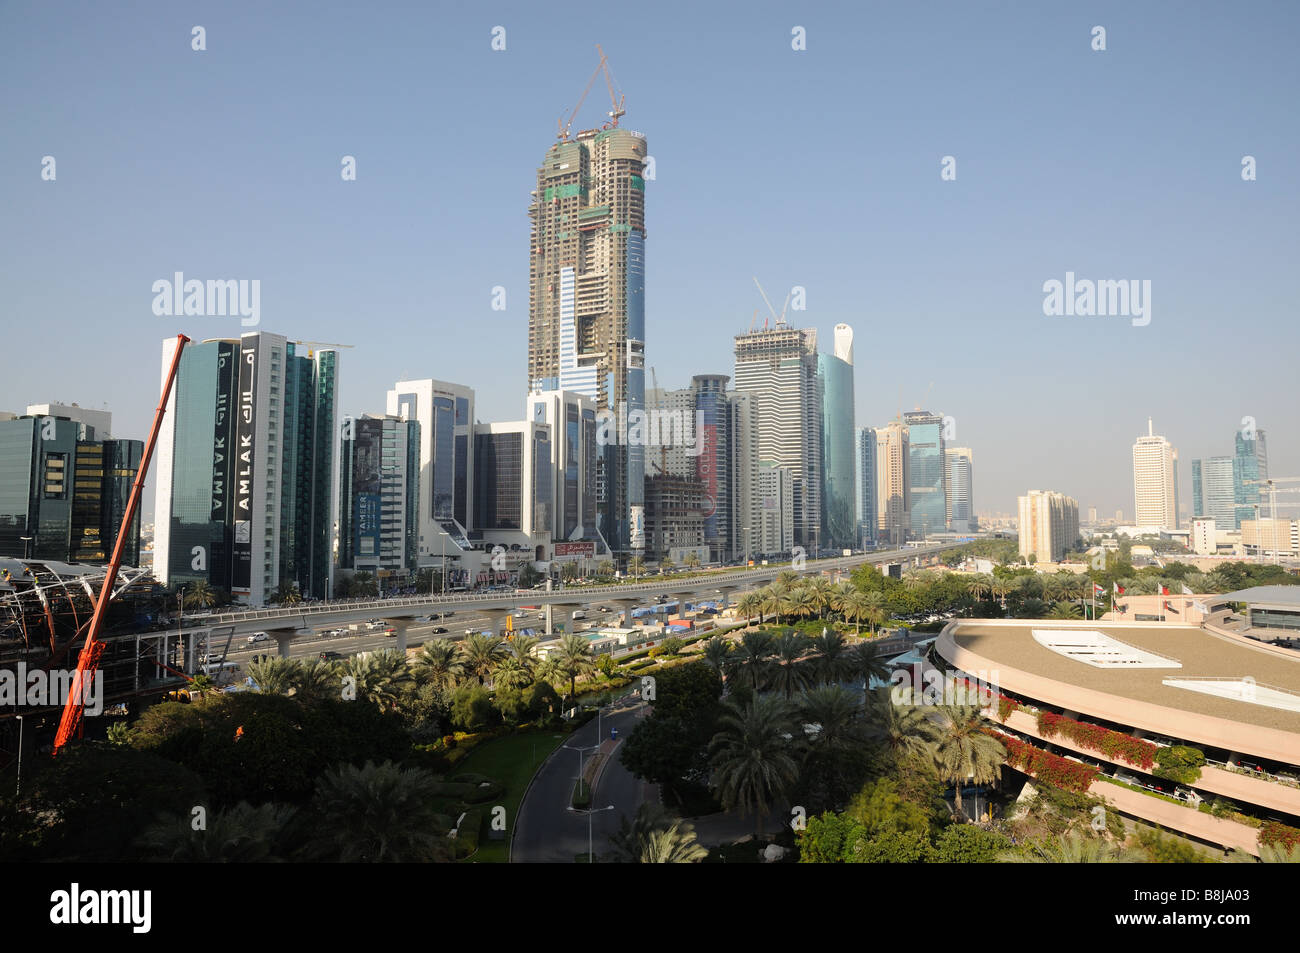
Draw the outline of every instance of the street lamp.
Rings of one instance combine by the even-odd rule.
[[[603,808],[591,809],[580,809],[569,807],[567,810],[572,813],[585,814],[588,820],[589,838],[589,853],[588,864],[594,863],[594,850],[593,839],[592,818],[593,814],[616,809],[612,804]]]
[[[20,538],[24,543],[24,560],[29,559],[29,548],[28,544],[35,538],[31,536],[21,536]]]
[[[17,761],[17,779],[16,784],[15,799],[19,798],[21,786],[21,770],[23,743],[24,719],[23,715],[15,715],[20,725],[20,732]]]

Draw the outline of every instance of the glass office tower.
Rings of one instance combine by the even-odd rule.
[[[857,544],[854,443],[855,419],[851,329],[842,324],[835,328],[836,355],[818,353],[818,373],[822,395],[822,491],[821,496],[823,541],[832,548],[854,548]]]
[[[903,423],[907,426],[909,433],[910,523],[912,533],[920,539],[929,534],[946,531],[946,474],[942,415],[918,410],[903,414]]]

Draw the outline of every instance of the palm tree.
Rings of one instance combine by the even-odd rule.
[[[847,611],[849,602],[860,590],[851,581],[843,580],[833,585],[830,607],[832,611],[838,612],[843,620],[848,621]]]
[[[189,687],[191,690],[199,692],[201,698],[215,690],[215,684],[212,678],[207,675],[196,675],[191,679]]]
[[[338,665],[333,662],[318,659],[302,660],[294,674],[294,693],[296,697],[313,700],[323,698],[332,693],[338,693],[340,689],[340,677]]]
[[[823,615],[830,610],[835,600],[835,590],[830,580],[823,578],[815,578],[805,585],[805,590],[810,593],[813,609],[812,615]]]
[[[295,812],[296,808],[268,803],[255,807],[242,801],[230,808],[208,813],[203,827],[195,831],[191,815],[164,815],[142,833],[136,845],[152,861],[174,863],[198,863],[211,862],[244,863],[276,862],[285,859],[275,855],[275,842]]]
[[[954,808],[961,815],[961,787],[969,779],[978,785],[991,783],[999,778],[1006,751],[999,741],[984,730],[979,707],[968,706],[941,706],[936,709],[934,718],[935,728],[934,756],[941,780],[954,782],[955,791]]]
[[[967,591],[977,600],[982,601],[983,597],[991,591],[992,585],[992,581],[988,575],[980,573],[972,577],[967,584]]]
[[[783,612],[802,619],[806,619],[810,616],[816,614],[816,596],[808,587],[800,587],[790,591],[783,603]]]
[[[569,634],[562,637],[556,651],[551,654],[561,672],[568,678],[569,684],[568,696],[571,700],[575,696],[577,676],[588,674],[595,670],[595,662],[591,654],[589,640],[577,634]]]
[[[711,786],[726,810],[755,815],[758,834],[762,834],[762,822],[773,804],[784,798],[799,776],[792,737],[791,707],[776,695],[758,695],[743,709],[730,699],[723,701],[717,732],[708,746],[713,773]]]
[[[1011,587],[1004,579],[995,579],[991,586],[990,590],[994,598],[1000,601],[1003,609],[1006,610],[1006,600],[1011,591]]]
[[[865,601],[867,608],[866,615],[871,625],[871,629],[873,636],[878,626],[887,618],[887,600],[882,591],[874,590],[865,594]]]
[[[558,691],[562,689],[566,676],[565,672],[561,669],[555,656],[552,654],[540,661],[535,670],[534,677],[536,681],[548,684]]]
[[[755,615],[759,615],[759,624],[762,625],[764,621],[762,617],[763,602],[762,597],[758,592],[751,591],[743,594],[737,599],[736,606],[738,614],[747,620],[752,619]]]
[[[501,688],[521,688],[533,683],[533,678],[531,673],[515,655],[508,655],[501,658],[493,671],[492,677],[494,685]]]
[[[309,848],[317,857],[345,862],[425,862],[449,858],[450,846],[437,825],[436,799],[439,792],[434,775],[419,768],[404,769],[388,760],[378,766],[369,761],[361,768],[346,763],[329,769],[317,780],[312,806],[320,833]]]
[[[287,695],[297,684],[300,665],[297,660],[275,657],[269,657],[248,663],[247,670],[249,676],[253,679],[258,692],[265,694]]]
[[[399,688],[412,679],[403,651],[389,649],[350,657],[343,661],[340,670],[342,675],[351,679],[357,695],[374,703],[382,710],[389,710],[395,706]]]
[[[758,591],[761,598],[761,612],[777,617],[781,609],[781,605],[785,590],[774,583]]]
[[[860,634],[860,626],[863,619],[868,617],[870,610],[870,605],[868,599],[869,593],[854,589],[856,590],[845,597],[842,603],[842,613],[845,619],[853,621],[855,626],[855,636]]]
[[[857,718],[861,711],[855,693],[837,684],[821,686],[804,691],[797,700],[797,709],[804,723],[818,726],[814,742],[818,747],[837,749],[856,740]]]
[[[844,671],[851,677],[863,679],[864,692],[869,690],[871,679],[884,682],[889,680],[889,671],[874,644],[867,642],[859,642],[847,650],[843,656]]]
[[[461,661],[466,673],[477,678],[479,685],[483,685],[487,677],[489,677],[500,659],[506,652],[504,640],[500,636],[476,633],[468,636],[460,643]]]
[[[1139,863],[1146,859],[1142,852],[1116,846],[1104,838],[1071,831],[1050,839],[1032,842],[1019,849],[1005,852],[998,857],[999,862],[1030,863]]]
[[[634,576],[638,576],[644,573],[644,559],[638,555],[630,559],[628,565],[628,572]]]
[[[516,634],[510,642],[510,649],[520,665],[531,677],[537,666],[538,662],[536,654],[536,649],[540,642],[539,638],[532,636]]]
[[[302,600],[301,593],[291,580],[286,579],[281,581],[280,585],[271,596],[270,601],[285,606],[298,605]]]
[[[1057,601],[1048,614],[1048,618],[1059,620],[1068,620],[1081,618],[1082,614],[1078,606],[1071,602],[1063,601]]]
[[[660,804],[648,802],[641,804],[630,824],[626,816],[621,820],[619,832],[609,838],[618,861],[635,863],[695,863],[707,856],[708,850],[697,842],[693,825],[669,814]]]
[[[847,660],[847,647],[844,636],[840,633],[823,629],[822,634],[812,640],[813,659],[817,682],[825,684],[838,682],[850,675]]]
[[[668,556],[664,555],[659,561],[659,566],[661,573],[674,568],[675,564],[673,560]]]
[[[791,569],[787,569],[779,572],[776,578],[776,582],[786,589],[790,588],[800,581],[801,577],[799,573]]]
[[[183,605],[187,608],[210,608],[216,605],[220,599],[219,595],[206,580],[200,579],[184,584]]]
[[[731,643],[719,635],[714,635],[704,643],[703,652],[703,657],[706,663],[721,673],[725,670],[731,649]]]
[[[774,664],[771,675],[771,688],[781,692],[788,699],[795,693],[803,690],[812,680],[812,674],[803,660],[809,643],[805,636],[792,630],[788,630],[773,642]]]
[[[700,558],[696,552],[688,552],[684,558],[684,564],[691,569],[697,569],[700,565]]]
[[[419,681],[430,683],[443,689],[456,685],[464,675],[464,667],[458,650],[455,644],[447,640],[426,641],[414,662],[414,674]]]
[[[766,686],[773,663],[771,657],[774,651],[774,640],[770,634],[760,630],[745,632],[729,655],[725,664],[728,681],[733,685],[747,686],[757,691]]]
[[[934,723],[930,721],[927,709],[919,705],[896,704],[891,687],[886,685],[867,693],[867,715],[870,726],[869,733],[880,741],[897,763],[913,756],[923,756],[930,757],[936,733]]]
[[[577,563],[570,561],[563,564],[561,568],[561,578],[567,582],[577,579],[580,573],[580,569]]]

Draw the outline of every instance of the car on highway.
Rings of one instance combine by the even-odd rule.
[[[340,660],[344,658],[342,653],[331,651],[322,651],[319,655],[319,659],[322,661],[327,661]]]
[[[265,632],[258,632],[252,634],[247,637],[247,643],[250,644],[263,642],[269,640],[269,635]]]
[[[430,630],[430,634],[447,634],[449,630],[444,627],[435,627]]]

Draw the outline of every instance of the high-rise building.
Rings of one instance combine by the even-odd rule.
[[[758,473],[759,521],[759,540],[757,553],[761,555],[771,555],[791,552],[794,545],[794,493],[792,473],[785,467],[761,466]]]
[[[1088,522],[1095,525],[1098,521],[1098,512],[1096,507],[1093,506],[1088,508]]]
[[[340,569],[369,572],[377,576],[409,580],[417,568],[419,529],[419,422],[392,416],[364,415],[352,422],[351,438],[342,440],[338,565]]]
[[[106,563],[116,543],[127,501],[144,452],[141,440],[103,440],[91,425],[65,417],[46,414],[13,418],[0,423],[0,555],[66,562]],[[140,514],[137,510],[123,553],[125,565],[138,566]]]
[[[911,494],[909,428],[897,421],[875,429],[876,439],[876,497],[878,537],[880,542],[899,545],[907,541],[911,525],[910,511],[912,499]]]
[[[419,422],[420,428],[419,519],[420,523],[418,561],[421,568],[437,566],[441,570],[472,570],[466,555],[473,549],[467,534],[474,512],[474,450],[472,444],[474,413],[474,391],[467,386],[430,379],[400,381],[387,394],[386,414]]]
[[[977,525],[973,504],[973,452],[968,448],[945,448],[944,452],[947,507],[947,527],[954,532],[973,532]]]
[[[1214,555],[1217,550],[1217,543],[1216,520],[1206,517],[1198,517],[1191,521],[1189,536],[1189,548],[1198,555]]]
[[[822,540],[832,548],[855,547],[857,543],[855,485],[855,461],[854,446],[855,424],[853,347],[853,331],[849,325],[841,323],[834,328],[834,355],[819,353],[817,358],[822,400],[822,472],[821,505]]]
[[[303,595],[324,599],[333,589],[333,538],[338,509],[340,430],[337,412],[338,352],[322,349],[303,357],[283,335],[250,331],[237,339],[212,340],[185,347],[158,442],[158,485],[155,508],[155,576],[166,586],[201,580],[245,602],[260,606],[281,584],[295,585]],[[169,338],[163,345],[162,373],[166,378],[177,341]]]
[[[757,404],[752,394],[733,391],[729,395],[731,430],[729,465],[730,514],[731,522],[728,557],[732,559],[746,559],[758,551],[761,526],[761,502],[759,488],[760,461]]]
[[[549,425],[552,438],[553,473],[552,532],[556,545],[555,555],[560,559],[608,557],[610,549],[598,530],[597,509],[597,464],[598,456],[596,408],[594,400],[575,391],[553,390],[530,395],[527,399],[526,420]]]
[[[857,433],[857,454],[858,458],[857,475],[858,516],[862,544],[869,547],[876,545],[880,537],[880,524],[878,512],[877,464],[876,460],[877,444],[876,431],[872,428],[860,428]]]
[[[924,539],[930,533],[945,531],[947,527],[947,504],[943,425],[943,416],[919,410],[903,413],[903,422],[909,431],[910,526],[913,536]]]
[[[1240,530],[1244,520],[1256,518],[1256,506],[1263,501],[1262,487],[1252,481],[1268,480],[1268,470],[1265,431],[1258,430],[1251,433],[1237,432],[1235,436],[1235,453],[1233,459],[1233,484],[1234,516],[1232,525]]]
[[[648,147],[644,135],[617,127],[584,131],[551,145],[540,168],[529,212],[531,220],[528,391],[575,390],[595,400],[597,411],[621,420],[644,407],[645,287],[645,181],[642,175]],[[643,546],[645,447],[623,440],[602,444],[600,457],[599,531],[615,550],[630,554]]]
[[[1235,526],[1234,481],[1234,457],[1217,456],[1204,459],[1197,459],[1192,462],[1193,516],[1211,518],[1221,527]]]
[[[713,507],[702,482],[696,478],[676,476],[670,473],[650,476],[646,481],[646,552],[649,557],[661,560],[667,558],[679,563],[687,551],[700,552],[706,545],[706,515]]]
[[[554,530],[555,472],[552,431],[548,422],[531,420],[481,424],[474,426],[474,508],[472,538],[483,541],[486,552],[499,547],[497,563],[486,571],[517,571],[523,563],[548,560]]]
[[[1019,518],[1019,552],[1023,557],[1034,556],[1038,563],[1059,562],[1079,538],[1078,504],[1076,500],[1058,492],[1033,490],[1018,498]]]
[[[815,329],[795,329],[779,321],[776,326],[735,336],[735,390],[751,394],[757,406],[760,465],[786,468],[790,472],[793,488],[794,544],[815,552],[822,537],[821,517],[822,413]]]
[[[1153,529],[1178,529],[1177,466],[1178,453],[1171,443],[1162,436],[1154,434],[1152,423],[1149,419],[1148,435],[1138,437],[1133,447],[1133,462],[1135,505],[1135,522],[1138,527]]]
[[[111,439],[111,425],[112,415],[110,411],[85,408],[74,402],[70,404],[52,403],[29,404],[26,410],[27,415],[38,417],[63,417],[76,422],[85,424],[92,428],[96,439],[101,440]]]

